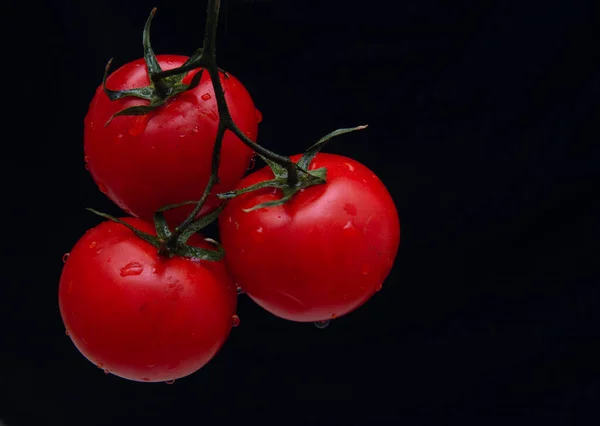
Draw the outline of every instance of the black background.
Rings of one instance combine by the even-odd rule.
[[[141,56],[141,29],[152,6],[159,8],[152,27],[155,52],[189,54],[201,45],[206,1],[58,1],[4,12],[16,29],[5,41],[9,49],[3,63],[4,102],[10,112],[4,115],[2,287],[3,342],[1,347],[0,418],[8,425],[390,425],[478,424],[595,425],[590,408],[598,407],[599,328],[595,316],[600,306],[596,269],[599,198],[592,193],[599,185],[597,113],[592,110],[600,91],[598,44],[592,32],[598,24],[590,2],[524,2],[360,1],[223,0],[218,45],[219,64],[244,82],[264,116],[258,142],[284,155],[297,153],[331,130],[367,123],[370,129],[334,140],[325,150],[353,157],[373,170],[386,183],[398,206],[403,237],[395,268],[379,293],[362,308],[322,329],[275,319],[242,295],[238,311],[242,321],[217,357],[196,374],[172,384],[140,384],[105,375],[79,354],[64,332],[56,303],[62,256],[86,230],[100,222],[85,207],[121,214],[97,189],[83,166],[83,118],[108,58],[115,57],[115,68]]]

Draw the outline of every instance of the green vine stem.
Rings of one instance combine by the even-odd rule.
[[[203,47],[194,53],[187,62],[180,67],[160,72],[156,74],[155,78],[163,79],[175,75],[179,75],[200,68],[206,69],[210,75],[217,103],[220,120],[226,130],[228,130],[235,134],[245,144],[258,154],[280,165],[286,169],[288,173],[288,184],[292,186],[296,185],[298,181],[298,168],[288,157],[277,154],[263,147],[250,139],[236,124],[232,118],[227,105],[222,85],[218,73],[219,69],[216,60],[216,36],[220,5],[220,0],[208,0],[206,24]]]
[[[322,138],[306,152],[298,162],[294,163],[291,158],[277,154],[259,145],[244,134],[234,121],[228,107],[220,77],[220,71],[228,78],[227,73],[218,68],[216,58],[216,38],[221,0],[208,0],[207,13],[203,46],[199,49],[180,67],[163,71],[160,66],[150,43],[150,24],[156,12],[156,7],[152,10],[145,24],[143,35],[144,57],[151,84],[146,87],[117,91],[110,90],[106,85],[108,72],[112,59],[106,66],[103,83],[104,90],[111,101],[127,97],[135,97],[147,100],[150,104],[123,109],[114,115],[143,115],[165,104],[168,99],[196,87],[203,72],[208,72],[213,88],[218,108],[219,118],[211,162],[211,175],[199,201],[188,201],[180,204],[164,206],[155,213],[154,218],[157,238],[135,230],[136,234],[158,248],[159,255],[169,257],[176,255],[203,258],[209,260],[219,260],[223,255],[223,249],[217,244],[217,251],[188,247],[186,243],[190,236],[215,220],[228,199],[259,188],[246,188],[217,195],[224,201],[219,209],[200,218],[196,217],[201,210],[214,186],[219,183],[218,170],[223,139],[226,132],[230,131],[262,158],[272,168],[275,178],[263,183],[261,187],[271,186],[283,190],[282,199],[256,206],[250,210],[283,204],[299,191],[310,186],[325,183],[327,170],[323,169],[308,171],[310,163],[319,150],[331,137],[357,130],[366,128],[366,126],[337,130]],[[171,232],[162,212],[185,204],[195,204],[194,208],[184,221]],[[184,84],[183,79],[188,72],[196,69],[200,69],[189,84]],[[130,227],[126,223],[111,216],[91,210],[92,212]]]
[[[180,235],[191,225],[204,204],[213,187],[219,182],[218,173],[222,143],[225,132],[229,130],[233,133],[255,152],[265,158],[283,167],[287,172],[287,183],[291,186],[296,186],[298,182],[298,166],[289,158],[275,153],[259,145],[246,136],[233,120],[226,101],[224,91],[220,80],[219,71],[216,59],[216,38],[220,6],[220,0],[208,0],[207,13],[203,47],[194,53],[185,64],[178,68],[160,72],[155,75],[155,79],[164,79],[174,75],[179,75],[198,68],[204,69],[209,73],[218,107],[219,120],[215,144],[213,150],[211,172],[209,180],[202,196],[191,213],[187,217],[174,231],[166,243],[167,250],[176,246]]]

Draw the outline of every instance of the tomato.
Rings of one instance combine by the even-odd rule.
[[[276,316],[297,322],[324,321],[347,314],[366,302],[379,289],[390,272],[398,250],[400,238],[400,224],[395,204],[383,183],[365,166],[349,158],[331,154],[318,154],[310,165],[309,170],[327,167],[327,183],[309,187],[299,192],[286,204],[247,212],[242,211],[264,202],[279,199],[282,195],[279,189],[267,188],[244,194],[230,201],[219,218],[219,228],[227,266],[240,287],[259,305]],[[273,178],[272,170],[267,167],[250,174],[239,183],[239,189]],[[293,156],[296,162],[300,156]]]
[[[105,127],[106,122],[116,113],[128,107],[149,104],[146,100],[129,97],[111,102],[100,86],[93,97],[85,119],[84,146],[86,166],[101,191],[128,213],[149,221],[157,209],[168,204],[175,204],[200,198],[209,179],[212,153],[216,136],[219,115],[210,77],[205,71],[198,86],[194,89],[169,99],[166,104],[145,115],[139,116],[117,116]],[[215,208],[219,202],[214,194],[232,189],[244,175],[254,152],[230,132],[226,132],[223,142],[219,173],[220,183],[215,187],[202,213]],[[221,73],[221,80],[231,115],[238,127],[252,140],[256,141],[260,116],[249,93],[235,76],[224,77]],[[107,78],[107,87],[112,90],[122,90],[147,86],[150,82],[144,60],[140,59],[122,66]],[[166,70],[181,66],[188,58],[176,55],[157,55],[161,68]],[[190,205],[166,212],[167,219],[172,226],[178,225],[193,210]],[[198,71],[191,71],[182,82],[187,84]]]
[[[66,259],[59,285],[59,308],[66,330],[78,350],[89,360],[107,372],[126,379],[149,382],[168,381],[186,376],[198,370],[213,358],[227,339],[234,321],[237,301],[236,289],[227,272],[223,262],[196,260],[177,256],[170,259],[158,256],[155,247],[139,238],[123,225],[108,220],[88,231],[76,244]],[[135,218],[121,219],[142,231],[155,236],[152,225]],[[209,244],[196,234],[187,242],[193,246],[210,248]]]

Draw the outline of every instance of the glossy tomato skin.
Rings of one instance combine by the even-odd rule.
[[[87,232],[75,245],[66,260],[59,284],[59,308],[66,330],[75,345],[84,356],[99,367],[117,376],[134,381],[155,382],[174,380],[192,374],[211,360],[221,348],[230,332],[237,299],[235,287],[222,262],[201,261],[177,257],[170,259],[159,257],[154,247],[140,239],[124,226],[113,222],[104,222]],[[141,230],[153,234],[152,226],[138,219],[129,218],[124,220]],[[201,247],[210,246],[198,236],[194,236],[191,244]]]
[[[148,101],[129,97],[111,102],[100,86],[96,92],[85,117],[84,146],[86,166],[102,192],[129,214],[150,221],[155,211],[164,205],[199,199],[209,179],[211,159],[218,123],[218,110],[210,77],[205,71],[198,87],[168,100],[167,104],[143,116],[117,116],[105,127],[106,123],[113,114],[130,106],[145,105]],[[219,203],[214,194],[232,189],[246,173],[253,152],[231,133],[227,132],[224,138],[219,174],[220,182],[213,191],[204,211],[212,209]],[[226,79],[221,73],[221,80],[232,117],[240,129],[256,142],[260,116],[249,93],[233,75]],[[107,87],[113,91],[148,86],[149,80],[143,58],[123,65],[107,78]],[[184,64],[188,57],[176,55],[157,55],[159,62],[165,71]],[[166,213],[168,221],[174,226],[178,225],[193,208],[186,206]],[[188,83],[197,71],[191,71],[183,82]]]
[[[243,195],[230,201],[219,218],[220,237],[226,252],[225,261],[236,282],[255,302],[278,317],[298,322],[321,321],[340,317],[354,310],[368,300],[379,289],[390,272],[398,250],[400,237],[400,224],[395,204],[383,183],[365,166],[349,158],[325,153],[317,155],[310,166],[310,170],[326,166],[328,173],[328,183],[310,187],[297,194],[286,205],[246,212],[241,210],[282,196],[277,189],[264,189]],[[251,174],[239,183],[240,188],[273,178],[270,168],[264,168]]]

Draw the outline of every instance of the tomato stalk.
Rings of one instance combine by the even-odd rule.
[[[299,181],[297,169],[298,165],[292,162],[290,158],[275,153],[255,143],[237,126],[232,117],[227,104],[224,91],[220,79],[219,70],[216,59],[216,38],[220,5],[220,0],[208,0],[207,13],[203,46],[181,67],[159,72],[153,75],[155,79],[161,80],[199,68],[208,72],[213,86],[219,114],[219,120],[216,138],[212,157],[211,174],[202,196],[186,219],[178,226],[161,247],[159,253],[167,254],[172,248],[176,247],[181,236],[192,224],[206,201],[213,187],[219,182],[218,173],[221,149],[224,135],[227,130],[233,133],[258,154],[269,161],[278,165],[286,171],[286,177],[287,185],[294,187],[298,185]]]
[[[250,139],[236,124],[232,118],[226,101],[222,85],[219,77],[216,59],[216,36],[220,4],[220,0],[209,0],[208,2],[204,41],[202,49],[198,49],[190,58],[187,62],[180,67],[160,72],[156,76],[156,78],[166,78],[187,73],[198,68],[207,70],[210,75],[218,107],[219,115],[219,122],[224,124],[225,129],[230,131],[236,135],[242,142],[253,150],[258,154],[282,166],[287,172],[288,176],[287,180],[289,185],[294,187],[298,182],[298,167],[288,157],[277,154],[263,147]]]
[[[189,248],[186,243],[190,236],[217,218],[222,208],[204,217],[196,218],[204,205],[213,187],[219,183],[219,170],[221,149],[225,132],[230,131],[262,158],[271,167],[275,178],[260,185],[219,194],[219,198],[225,201],[247,192],[269,186],[281,189],[284,196],[279,200],[261,204],[247,211],[283,204],[299,191],[305,188],[326,182],[326,169],[307,171],[314,157],[331,137],[367,127],[361,126],[348,129],[340,129],[328,134],[307,150],[303,157],[296,163],[288,157],[277,154],[259,145],[248,137],[234,122],[227,103],[221,79],[220,72],[228,79],[228,74],[218,68],[216,58],[216,38],[220,5],[220,0],[209,0],[208,5],[203,45],[182,66],[168,70],[162,70],[150,43],[150,26],[157,9],[152,10],[146,22],[143,33],[144,58],[151,84],[145,87],[114,91],[108,88],[106,84],[111,58],[106,67],[103,82],[104,91],[112,101],[127,97],[135,97],[149,101],[149,104],[130,107],[116,113],[107,121],[106,126],[115,116],[126,115],[144,115],[164,105],[168,99],[197,87],[204,71],[209,73],[217,104],[219,117],[218,125],[211,163],[211,174],[200,200],[162,207],[154,215],[157,237],[146,235],[135,229],[136,234],[157,247],[160,255],[170,257],[176,254],[184,256],[198,257],[210,260],[217,260],[223,256],[222,249],[217,245],[217,251]],[[194,208],[184,221],[171,232],[164,217],[164,211],[186,204],[195,204]],[[199,69],[188,85],[182,81],[187,73]],[[122,222],[113,217],[93,211],[112,220]]]

